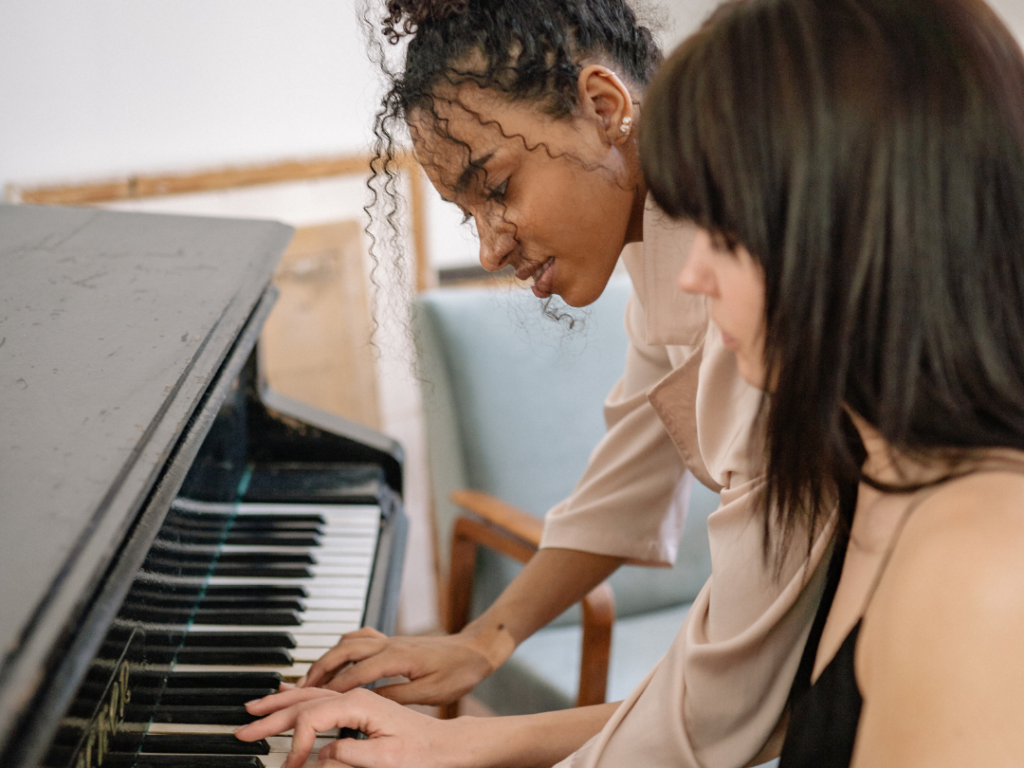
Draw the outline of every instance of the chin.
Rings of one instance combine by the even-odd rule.
[[[747,383],[756,388],[762,390],[766,388],[764,386],[765,376],[762,366],[753,364],[741,356],[736,354],[737,368],[740,375]]]

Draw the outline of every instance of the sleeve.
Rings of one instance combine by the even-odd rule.
[[[794,543],[780,564],[763,558],[761,515],[758,497],[764,479],[756,477],[722,493],[722,507],[709,517],[714,573],[694,602],[681,629],[666,655],[616,711],[602,731],[555,768],[620,768],[631,764],[655,768],[735,768],[750,762],[772,736],[788,702],[789,693],[824,585],[836,515],[818,532],[809,555],[800,531],[794,532]]]
[[[637,564],[669,565],[674,561],[685,518],[685,506],[672,500],[685,471],[682,460],[648,399],[650,389],[673,370],[666,346],[645,343],[646,322],[643,307],[634,291],[627,304],[626,327],[629,340],[625,370],[604,404],[607,432],[590,456],[588,466],[571,496],[547,512],[541,548],[564,548],[624,557]]]

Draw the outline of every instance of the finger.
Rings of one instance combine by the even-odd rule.
[[[313,687],[321,683],[325,677],[337,671],[344,665],[350,662],[357,662],[380,652],[385,646],[379,638],[361,638],[347,639],[343,637],[342,642],[330,649],[311,665],[302,687]]]
[[[235,729],[234,734],[237,739],[248,742],[256,741],[265,737],[279,734],[292,728],[298,713],[298,707],[291,707],[274,712],[258,720]]]
[[[341,635],[341,640],[366,638],[381,639],[387,639],[387,635],[371,627],[362,627],[354,631]]]
[[[297,768],[305,763],[314,745],[317,735],[328,731],[336,727],[360,729],[364,725],[365,719],[361,714],[357,704],[350,705],[349,697],[335,696],[329,699],[306,702],[300,706],[301,712],[295,717],[291,751],[284,768]]]
[[[298,768],[304,765],[314,746],[317,733],[310,719],[304,713],[296,719],[290,752],[283,768]]]
[[[296,689],[292,689],[251,701],[245,704],[246,709],[250,714],[261,716],[307,701],[328,696],[337,696],[337,693],[320,688],[312,689]]]
[[[325,688],[339,692],[346,692],[384,678],[402,676],[409,678],[413,677],[413,661],[400,654],[382,652],[354,664],[338,672],[333,679],[324,684]]]

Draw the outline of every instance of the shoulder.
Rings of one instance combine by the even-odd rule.
[[[962,686],[962,701],[971,700],[966,689],[990,684],[1013,669],[1019,680],[1024,674],[1024,601],[1024,473],[984,472],[950,482],[939,489],[911,513],[877,590],[865,612],[858,658],[858,674],[870,688],[872,677],[886,681],[885,688],[900,683],[918,687],[921,694],[934,685],[933,695],[951,695],[950,687]]]
[[[895,610],[894,619],[911,605],[924,602],[950,619],[971,615],[981,619],[986,612],[997,611],[1005,616],[1005,611],[1015,606],[1024,610],[1024,510],[1024,473],[986,472],[972,475],[949,483],[924,500],[907,522],[879,588],[877,599]]]
[[[1019,689],[1024,682],[1024,554],[1024,474],[984,472],[955,481],[934,492],[911,514],[864,619],[857,651],[857,677],[865,698],[865,727],[869,735],[896,734],[907,743],[933,742],[925,751],[956,746],[934,735],[942,732],[962,738],[964,721],[975,722],[974,735],[997,744],[1004,720],[1024,718],[1024,700]]]

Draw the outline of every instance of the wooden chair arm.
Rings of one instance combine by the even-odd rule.
[[[453,491],[450,495],[451,500],[460,507],[472,512],[497,527],[537,548],[539,547],[543,528],[543,521],[518,508],[484,492],[464,489]]]
[[[452,501],[480,517],[460,516],[454,526],[449,573],[447,630],[451,635],[461,631],[469,620],[477,546],[483,545],[525,564],[538,549],[543,529],[542,521],[517,508],[483,492],[459,489],[451,494]],[[577,706],[604,703],[606,695],[612,629],[615,618],[615,606],[612,588],[606,581],[588,592],[581,602],[583,611],[583,638]],[[441,707],[441,718],[455,718],[458,713],[458,701]]]

